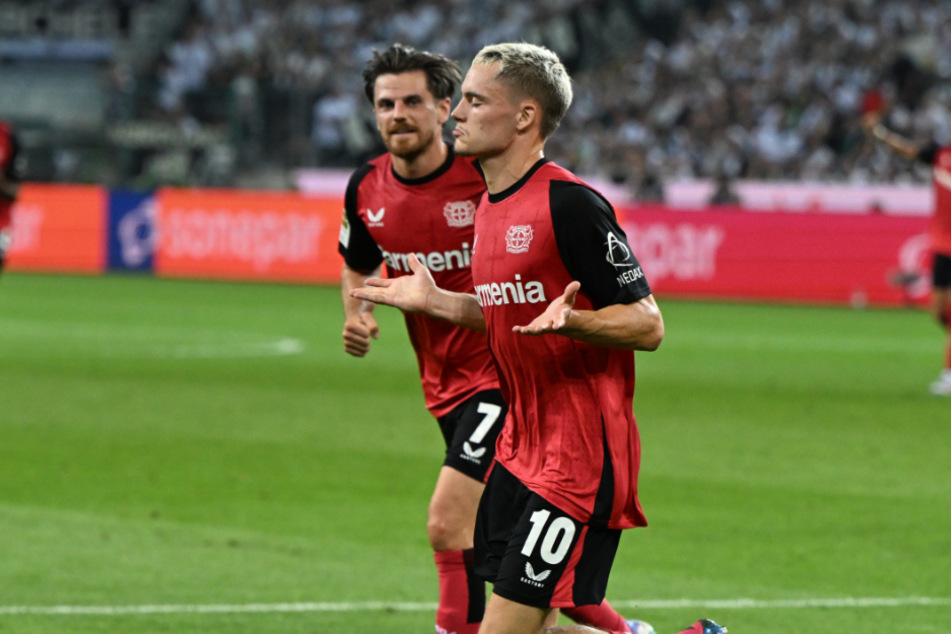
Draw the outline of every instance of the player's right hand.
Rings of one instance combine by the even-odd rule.
[[[365,287],[350,290],[350,297],[359,299],[376,304],[382,304],[395,307],[406,312],[427,312],[431,296],[439,290],[430,272],[419,260],[414,254],[410,254],[407,259],[412,274],[393,278],[369,278],[365,280]]]
[[[363,357],[369,352],[371,339],[377,339],[379,335],[379,328],[371,311],[367,310],[358,313],[345,321],[343,335],[345,352],[355,357]]]

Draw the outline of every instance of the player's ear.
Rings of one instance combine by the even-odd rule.
[[[451,98],[446,98],[436,103],[437,119],[441,125],[446,123],[450,116],[452,109]]]
[[[533,100],[525,100],[520,105],[517,120],[517,128],[520,133],[528,130],[533,124],[540,123],[541,111],[539,105]]]

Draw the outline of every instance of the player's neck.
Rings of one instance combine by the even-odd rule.
[[[394,171],[401,177],[408,180],[423,178],[438,170],[445,162],[449,148],[440,138],[432,143],[421,153],[411,158],[400,157],[391,154]]]
[[[479,159],[479,163],[485,177],[488,193],[493,194],[504,191],[516,183],[540,160],[544,158],[543,144],[534,147],[529,151],[517,151],[516,147],[504,153],[495,156]]]

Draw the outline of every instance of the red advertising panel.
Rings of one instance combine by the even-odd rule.
[[[686,209],[674,207],[617,207],[619,218],[656,294],[736,299],[872,304],[897,304],[925,302],[929,291],[930,261],[927,217],[880,214],[756,211],[749,208]],[[118,249],[128,247],[130,230],[133,246],[147,248],[156,274],[165,276],[323,283],[339,283],[341,264],[337,244],[343,201],[340,195],[311,196],[282,192],[164,189],[155,194],[156,204],[133,216],[136,223],[117,222]],[[14,209],[13,241],[8,260],[10,270],[93,273],[105,271],[109,246],[109,195],[102,187],[25,184]],[[139,225],[149,229],[139,236]]]
[[[156,275],[175,277],[194,277],[301,282],[340,282],[341,259],[336,250],[343,204],[339,197],[309,197],[294,193],[249,191],[163,189],[156,193],[157,206],[156,217],[157,242],[154,257]]]
[[[106,189],[96,186],[54,185],[23,184],[13,210],[12,244],[7,258],[10,270],[61,272],[96,273],[104,271],[106,259]]]
[[[927,218],[823,213],[765,213],[739,209],[702,211],[631,207],[618,209],[619,218],[656,294],[685,295],[699,297],[806,301],[863,304],[895,304],[924,301],[929,290],[930,262]]]

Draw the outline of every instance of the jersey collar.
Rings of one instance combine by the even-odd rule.
[[[400,176],[391,165],[391,172],[397,181],[403,184],[411,186],[424,184],[432,181],[444,174],[451,168],[454,160],[454,150],[453,146],[447,144],[447,155],[443,164],[433,172],[423,177],[412,179],[408,179]]]
[[[494,194],[490,193],[488,197],[489,202],[494,203],[500,202],[517,192],[541,167],[550,161],[547,159],[543,158],[538,161],[516,182],[508,188],[500,192]]]

